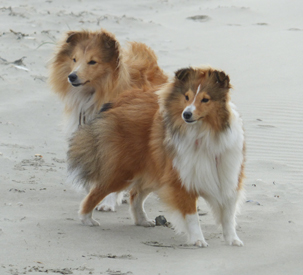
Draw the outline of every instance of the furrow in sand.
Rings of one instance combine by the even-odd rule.
[[[296,133],[291,131],[287,132],[277,133],[265,132],[265,131],[261,133],[254,133],[254,131],[246,131],[246,139],[253,143],[257,142],[262,144],[263,143],[281,143],[285,144],[285,142],[289,142],[291,146],[292,145],[295,146],[302,147],[302,142],[303,132],[302,133],[302,135],[299,135],[301,132]]]

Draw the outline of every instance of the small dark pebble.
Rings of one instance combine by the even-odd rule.
[[[167,226],[167,222],[166,218],[162,215],[161,215],[155,218],[156,227],[157,226]]]

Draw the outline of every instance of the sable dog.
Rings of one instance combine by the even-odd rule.
[[[242,184],[244,164],[244,136],[241,119],[229,97],[230,84],[228,74],[208,67],[206,68],[188,68],[177,71],[174,80],[155,93],[151,91],[134,90],[124,93],[111,104],[106,104],[98,117],[78,130],[71,139],[68,154],[68,169],[69,177],[72,182],[90,190],[80,207],[80,218],[85,225],[99,225],[92,217],[93,208],[109,193],[123,190],[131,185],[131,208],[136,225],[153,226],[154,222],[148,219],[143,206],[145,199],[150,192],[155,191],[174,213],[174,224],[177,230],[187,232],[190,243],[202,247],[208,246],[200,227],[196,206],[197,199],[200,195],[209,203],[216,219],[222,226],[225,240],[230,245],[243,246],[242,242],[236,234],[235,225],[236,212],[242,193]]]
[[[120,45],[114,35],[104,30],[94,32],[90,31],[71,31],[66,33],[62,42],[60,42],[51,62],[49,82],[54,92],[58,94],[65,104],[65,112],[67,116],[67,133],[69,135],[77,129],[78,125],[82,125],[94,118],[103,104],[114,99],[123,91],[134,88],[149,89],[154,87],[158,87],[167,82],[167,77],[159,67],[157,63],[157,58],[154,52],[143,43],[132,42],[128,43],[126,49],[121,49]],[[115,210],[116,199],[116,195],[111,195],[103,204],[99,206],[99,210]]]

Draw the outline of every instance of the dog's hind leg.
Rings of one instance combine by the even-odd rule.
[[[110,191],[96,187],[91,189],[89,193],[84,199],[81,204],[79,213],[79,217],[84,225],[95,226],[100,224],[92,218],[92,213],[97,204],[107,195],[111,192]]]
[[[141,226],[147,227],[151,227],[155,226],[155,221],[153,220],[148,219],[147,215],[144,209],[144,203],[147,197],[150,193],[153,190],[147,189],[143,189],[143,190],[135,186],[134,186],[130,192],[130,196],[131,212],[136,225]],[[140,180],[141,179],[137,180],[140,181]]]
[[[106,179],[102,179],[97,186],[92,188],[82,202],[80,207],[79,216],[83,224],[91,226],[99,225],[99,223],[92,218],[92,213],[94,209],[102,199],[103,199],[109,194],[113,192],[119,192],[123,190],[128,187],[132,182],[124,179],[128,177],[122,173],[116,173],[111,177],[111,181],[104,185],[103,183],[106,182]]]

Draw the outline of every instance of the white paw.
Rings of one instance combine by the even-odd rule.
[[[95,220],[91,217],[91,214],[87,214],[85,215],[81,215],[79,216],[81,221],[84,225],[91,226],[99,226],[100,224]]]
[[[244,244],[240,239],[236,239],[232,241],[231,245],[234,246],[240,246],[238,247],[244,246]]]
[[[204,240],[197,240],[194,244],[195,246],[200,247],[208,247],[208,243]]]
[[[101,211],[108,212],[113,211],[111,212],[115,212],[115,209],[118,196],[117,193],[112,193],[108,195],[107,195],[96,208],[96,210]]]
[[[155,221],[153,220],[143,220],[145,221],[137,222],[136,225],[146,227],[155,227]]]
[[[115,212],[115,206],[110,205],[106,204],[100,203],[95,209],[99,211],[108,212]]]
[[[228,245],[242,247],[240,246],[244,246],[243,242],[240,240],[238,236],[234,236],[236,237],[230,238],[226,237],[225,240]]]

